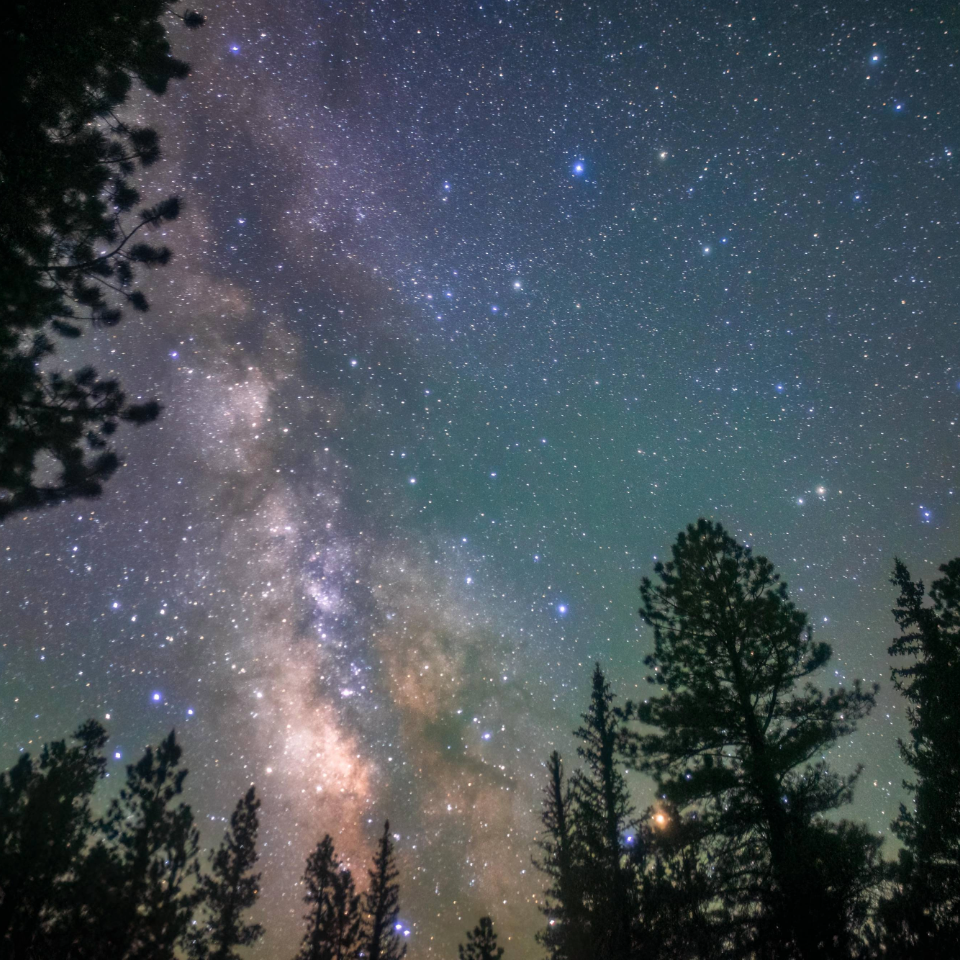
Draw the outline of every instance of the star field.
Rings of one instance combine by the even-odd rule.
[[[0,529],[0,759],[4,763],[94,716],[108,728],[115,772],[175,725],[189,766],[188,794],[210,842],[250,782],[262,796],[263,957],[292,955],[301,933],[299,880],[308,849],[327,831],[356,868],[367,861],[386,816],[399,837],[401,907],[412,958],[447,957],[482,912],[494,916],[509,958],[534,958],[540,878],[531,865],[544,760],[554,747],[569,756],[593,661],[600,660],[621,697],[644,689],[637,584],[686,523],[706,514],[771,559],[836,656],[823,683],[859,677],[884,684],[878,709],[832,757],[841,770],[865,764],[853,812],[885,835],[903,792],[896,743],[902,710],[888,683],[895,555],[923,579],[957,553],[960,378],[959,26],[934,5],[736,3],[342,2],[220,2],[204,6],[205,29],[173,35],[193,75],[133,109],[161,132],[165,159],[147,173],[144,196],[180,193],[186,212],[164,232],[177,258],[150,278],[151,312],[80,342],[100,371],[115,370],[131,393],[163,398],[161,422],[121,437],[128,462],[101,499],[10,520]],[[646,806],[649,784],[634,776],[638,806]]]

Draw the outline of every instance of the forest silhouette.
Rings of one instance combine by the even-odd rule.
[[[910,772],[909,798],[890,827],[901,845],[893,856],[867,826],[841,814],[853,798],[860,770],[839,774],[823,758],[874,707],[876,691],[857,682],[823,691],[816,680],[834,652],[812,637],[807,615],[794,606],[772,564],[705,519],[678,535],[671,557],[640,585],[640,615],[653,637],[646,665],[650,697],[619,703],[599,664],[594,668],[570,770],[558,751],[544,758],[542,832],[529,843],[543,883],[543,926],[530,932],[550,960],[812,960],[816,958],[955,958],[960,956],[960,556],[943,565],[929,590],[896,561],[892,684],[908,703],[909,735],[899,746]],[[97,494],[121,462],[111,440],[120,423],[147,424],[161,412],[158,401],[129,402],[120,384],[84,366],[71,373],[52,369],[56,345],[149,306],[136,284],[137,270],[166,265],[171,251],[142,238],[180,213],[176,196],[145,207],[131,177],[160,157],[158,134],[118,117],[136,81],[159,96],[189,68],[170,54],[164,17],[198,28],[204,18],[160,0],[128,0],[120,5],[71,0],[69,16],[45,18],[23,3],[8,10],[2,35],[4,91],[9,108],[0,135],[0,516]],[[248,917],[262,891],[256,866],[260,803],[253,785],[238,801],[219,847],[203,855],[194,813],[182,797],[187,770],[174,732],[128,767],[124,787],[100,813],[95,794],[107,773],[105,729],[93,719],[0,774],[0,955],[6,960],[238,960],[260,941],[264,929]],[[394,835],[386,821],[362,892],[327,834],[305,858],[300,960],[402,960],[406,953]],[[501,960],[494,921],[485,915],[460,945],[459,960]],[[626,770],[643,771],[655,785],[647,797],[628,790]]]
[[[592,671],[589,700],[575,733],[577,764],[569,773],[558,751],[545,759],[541,834],[529,842],[544,883],[542,929],[530,932],[550,960],[735,960],[811,960],[818,958],[952,958],[960,952],[960,557],[944,564],[928,592],[898,560],[890,583],[896,588],[892,681],[909,703],[909,737],[899,745],[913,778],[905,785],[911,797],[891,826],[901,845],[896,857],[884,857],[881,838],[839,812],[851,802],[860,770],[837,774],[822,757],[873,708],[876,691],[855,683],[823,691],[815,679],[832,657],[830,645],[813,640],[807,615],[795,607],[772,564],[729,536],[719,524],[702,519],[678,535],[672,555],[641,582],[641,619],[652,630],[652,651],[645,659],[650,697],[620,705],[599,664]],[[264,931],[245,917],[261,893],[256,850],[260,803],[252,786],[238,802],[220,846],[202,858],[194,815],[182,797],[186,771],[174,732],[127,769],[125,786],[101,814],[95,815],[94,793],[106,773],[106,731],[91,719],[67,741],[48,743],[35,758],[25,753],[0,779],[0,951],[11,960],[50,958],[239,960]],[[303,939],[295,960],[402,960],[406,953],[394,835],[386,821],[362,894],[327,833],[307,857],[303,877]],[[460,960],[498,960],[503,954],[491,918],[483,916],[460,947]],[[646,772],[656,786],[647,798],[634,797],[625,780],[629,768]]]

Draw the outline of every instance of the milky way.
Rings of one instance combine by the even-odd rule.
[[[4,559],[0,754],[4,764],[93,715],[111,731],[112,784],[126,763],[175,725],[185,747],[190,800],[213,843],[237,797],[253,782],[262,796],[264,956],[291,956],[300,935],[300,876],[307,851],[328,831],[353,867],[363,870],[386,816],[397,834],[411,957],[448,957],[481,912],[494,915],[512,958],[534,957],[540,881],[531,865],[544,760],[554,746],[569,755],[592,661],[600,660],[622,696],[644,689],[637,584],[685,523],[711,515],[774,561],[836,656],[823,682],[887,679],[893,556],[923,577],[958,552],[957,466],[960,399],[957,24],[938,20],[933,5],[722,3],[334,2],[212,3],[204,30],[174,38],[194,72],[165,96],[134,107],[162,133],[166,159],[146,175],[145,194],[180,193],[186,212],[167,232],[177,260],[148,279],[153,311],[80,343],[101,370],[115,370],[132,392],[164,399],[162,422],[122,436],[127,463],[102,499],[8,521],[0,531]],[[854,812],[884,834],[901,795],[896,743],[902,709],[885,685],[878,710],[832,757],[841,768],[865,763]],[[634,779],[637,805],[649,803],[649,783]]]

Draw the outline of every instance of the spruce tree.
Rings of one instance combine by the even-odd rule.
[[[0,955],[13,959],[55,955],[63,946],[63,920],[73,905],[93,893],[77,886],[77,870],[95,830],[90,803],[97,783],[105,774],[106,762],[102,752],[107,738],[102,726],[90,720],[73,734],[77,744],[69,747],[64,740],[44,745],[37,760],[24,753],[10,772],[0,774]]]
[[[332,960],[352,960],[360,949],[362,916],[360,908],[361,897],[356,891],[351,871],[341,865],[335,876],[332,901],[333,933],[331,944],[332,949],[331,956]]]
[[[360,902],[350,871],[336,860],[333,839],[326,834],[308,858],[303,880],[306,890],[303,900],[309,906],[305,918],[308,925],[296,960],[345,960],[354,956],[359,946],[361,917]]]
[[[260,802],[252,785],[243,798],[239,800],[231,816],[230,825],[219,848],[210,856],[210,872],[202,877],[198,896],[203,914],[191,953],[202,960],[240,960],[241,956],[235,948],[253,945],[264,934],[260,923],[246,923],[242,915],[253,906],[258,898],[261,874],[251,872],[258,859],[256,849]]]
[[[574,824],[573,791],[565,779],[561,757],[557,751],[552,751],[547,764],[547,782],[543,790],[544,798],[541,820],[543,829],[537,844],[541,854],[533,863],[549,880],[541,910],[547,921],[546,927],[537,933],[537,940],[547,949],[550,960],[579,960],[593,956],[594,952],[584,925],[582,875],[579,866],[582,856]]]
[[[656,583],[645,577],[641,585],[641,619],[653,628],[654,650],[645,660],[659,695],[627,709],[654,731],[637,735],[633,745],[642,769],[655,776],[659,794],[683,813],[695,812],[714,853],[719,884],[731,908],[729,935],[744,951],[757,950],[762,957],[816,958],[849,956],[856,933],[849,926],[864,911],[857,899],[865,888],[878,845],[864,830],[821,819],[850,800],[859,769],[844,778],[831,772],[822,757],[834,742],[854,731],[857,721],[874,706],[874,692],[863,691],[859,682],[824,694],[809,681],[833,656],[829,644],[813,642],[807,617],[789,601],[785,587],[769,562],[733,540],[720,525],[701,520],[678,536],[669,562],[655,565]],[[835,862],[841,851],[860,871],[853,880]]]
[[[497,935],[494,929],[492,920],[488,915],[480,918],[478,925],[473,930],[467,932],[467,943],[458,945],[459,960],[500,960],[504,953],[504,948],[497,945]]]
[[[908,701],[909,739],[900,743],[901,754],[916,778],[904,784],[913,796],[910,806],[902,805],[892,828],[904,845],[896,870],[897,891],[882,910],[887,924],[888,953],[898,957],[921,956],[939,959],[960,956],[960,557],[938,568],[943,576],[931,583],[927,604],[923,582],[914,582],[906,566],[897,559],[892,583],[900,589],[894,616],[902,633],[889,648],[890,655],[909,659],[907,665],[892,669],[894,684]]]
[[[157,132],[120,118],[135,80],[154,94],[164,94],[170,81],[187,75],[188,65],[172,56],[164,20],[177,15],[188,27],[198,26],[204,19],[195,13],[173,14],[169,0],[128,0],[118,5],[86,0],[46,4],[16,3],[6,11],[0,34],[0,88],[4,93],[4,121],[0,126],[0,518],[20,510],[96,494],[120,462],[110,443],[120,422],[145,423],[156,418],[161,407],[154,401],[130,401],[116,379],[100,378],[90,366],[67,373],[50,368],[57,342],[77,338],[92,327],[116,325],[126,308],[146,311],[147,300],[136,284],[137,270],[166,264],[171,251],[145,237],[179,215],[179,201],[175,196],[146,207],[132,177],[160,157]],[[43,462],[56,464],[56,475],[48,474]]]
[[[399,911],[399,872],[395,864],[393,843],[389,830],[389,821],[385,821],[383,830],[374,859],[374,866],[369,872],[370,885],[364,897],[364,911],[366,918],[362,933],[363,955],[366,960],[401,960],[406,955],[407,949],[396,928]]]
[[[634,812],[619,761],[625,738],[625,730],[613,705],[614,697],[600,667],[596,663],[591,682],[591,696],[587,712],[582,715],[583,723],[575,732],[581,743],[576,750],[584,765],[573,777],[575,802],[572,808],[573,825],[581,851],[578,867],[584,907],[580,923],[587,931],[593,947],[610,960],[626,960],[631,953],[636,932],[636,873],[625,837],[637,830],[632,818]]]

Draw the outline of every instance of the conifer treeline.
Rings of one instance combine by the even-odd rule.
[[[558,752],[548,759],[538,865],[549,881],[543,908],[548,923],[537,936],[552,960],[682,960],[858,958],[960,958],[960,558],[942,566],[926,604],[924,589],[897,560],[893,582],[901,590],[893,614],[903,633],[888,652],[909,661],[893,670],[894,683],[909,702],[910,739],[900,749],[916,778],[906,785],[914,798],[891,825],[904,846],[894,863],[881,859],[881,839],[837,812],[851,802],[860,767],[844,775],[832,770],[824,757],[873,708],[877,688],[865,689],[859,681],[823,692],[810,679],[833,657],[829,645],[813,641],[808,617],[795,607],[769,561],[734,541],[720,526],[701,519],[678,536],[669,562],[656,564],[654,578],[642,581],[640,618],[653,630],[653,650],[645,659],[652,696],[618,706],[599,665],[594,670],[590,701],[577,735],[580,767],[567,778]],[[657,791],[642,816],[636,816],[624,776],[630,767],[651,775]]]
[[[47,744],[35,760],[25,753],[10,771],[0,775],[0,955],[6,960],[166,960],[185,956],[193,960],[241,960],[239,949],[257,944],[264,928],[247,917],[260,895],[260,873],[256,872],[260,801],[253,786],[237,803],[220,846],[201,864],[198,832],[190,806],[181,800],[186,771],[180,764],[182,752],[173,733],[128,768],[124,787],[102,816],[93,816],[92,799],[97,783],[106,775],[105,730],[90,720],[75,733],[73,746],[61,741]],[[349,870],[337,860],[331,836],[326,835],[308,859],[303,880],[306,930],[297,960],[404,960],[406,931],[399,923],[398,875],[389,823],[385,823],[369,875],[369,887],[361,902]]]
[[[893,615],[902,632],[892,645],[894,684],[907,700],[910,735],[899,747],[914,779],[905,785],[913,796],[891,826],[903,845],[895,860],[882,859],[880,838],[838,812],[851,801],[860,769],[841,775],[826,763],[827,752],[872,708],[876,692],[856,682],[823,692],[811,680],[833,656],[829,645],[813,641],[807,616],[795,607],[769,561],[734,541],[720,526],[701,520],[678,537],[671,558],[641,583],[641,617],[652,629],[653,650],[645,659],[652,696],[620,705],[598,664],[577,736],[577,768],[568,773],[557,750],[547,759],[541,831],[535,863],[545,876],[544,926],[535,936],[550,960],[789,960],[960,958],[960,557],[942,566],[928,593],[897,560],[893,581],[899,591]],[[260,802],[252,786],[238,802],[220,846],[202,859],[194,816],[182,799],[185,771],[174,733],[127,768],[125,785],[101,816],[93,814],[93,791],[106,773],[104,728],[90,720],[75,733],[73,745],[55,741],[0,776],[0,956],[14,960],[174,960],[241,960],[264,932],[248,915],[261,892],[256,850]],[[406,949],[393,837],[385,822],[362,894],[327,834],[308,856],[303,877],[303,938],[295,960],[403,960]],[[459,947],[459,960],[501,960],[492,919],[484,916]],[[627,782],[628,769],[647,773],[657,789],[641,814]]]

